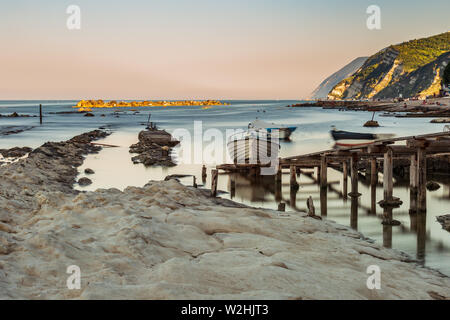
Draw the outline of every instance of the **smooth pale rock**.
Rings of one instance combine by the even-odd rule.
[[[437,296],[450,297],[450,280],[438,273],[406,261],[412,259],[403,254],[366,241],[360,233],[326,220],[321,221],[296,214],[279,215],[276,211],[251,208],[218,205],[213,198],[206,197],[201,190],[186,187],[173,180],[162,182],[150,182],[144,188],[130,187],[122,192],[116,189],[102,189],[77,195],[61,193],[39,192],[40,207],[34,214],[34,219],[15,227],[16,234],[3,244],[0,259],[7,277],[0,276],[0,296],[8,298],[143,299],[431,299]],[[82,290],[70,291],[64,287],[67,265],[79,265],[82,273]],[[382,271],[382,289],[373,291],[366,288],[367,269],[371,265],[379,265]]]

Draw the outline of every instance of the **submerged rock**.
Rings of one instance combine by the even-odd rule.
[[[86,186],[92,184],[92,182],[89,178],[83,177],[84,178],[80,178],[78,181],[78,184],[81,186]]]
[[[430,182],[427,182],[426,186],[427,190],[431,191],[435,191],[439,189],[440,189],[440,185],[437,183],[433,181],[428,181]]]
[[[89,168],[88,168],[84,170],[85,174],[94,174],[95,173],[94,170],[93,170]]]
[[[450,232],[450,214],[446,215],[444,215],[436,217],[437,221],[442,225],[442,228]]]

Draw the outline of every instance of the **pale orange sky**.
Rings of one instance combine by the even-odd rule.
[[[82,19],[81,30],[69,31],[66,27],[66,7],[76,2],[16,0],[8,4],[1,3],[0,36],[2,47],[0,54],[0,99],[72,99],[93,98],[116,99],[300,99],[308,96],[323,79],[357,57],[372,54],[390,44],[449,31],[445,12],[450,12],[448,1],[430,0],[427,6],[412,4],[407,1],[378,1],[382,11],[382,30],[370,32],[366,27],[366,7],[372,3],[368,1],[331,1],[319,0],[312,4],[307,1],[280,0],[274,1],[259,0],[221,1],[210,0],[122,1],[76,1],[81,9]],[[438,11],[434,10],[438,5],[445,9]]]

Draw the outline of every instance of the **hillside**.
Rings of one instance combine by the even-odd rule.
[[[409,41],[401,44],[390,46],[369,57],[362,67],[353,74],[335,85],[328,95],[328,99],[334,100],[345,99],[395,98],[400,94],[405,98],[430,95],[438,92],[445,67],[450,60],[450,31],[433,37]]]
[[[368,57],[359,57],[354,60],[324,80],[312,93],[310,99],[322,99],[327,98],[328,93],[332,90],[334,86],[344,79],[345,79],[353,74],[364,64]]]

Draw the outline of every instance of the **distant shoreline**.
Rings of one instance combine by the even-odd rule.
[[[376,112],[397,113],[402,113],[401,115],[397,114],[393,114],[393,116],[402,117],[450,117],[450,98],[446,97],[447,98],[434,98],[426,100],[408,100],[395,102],[393,101],[355,101],[333,100],[314,101],[310,103],[306,102],[287,106],[292,108],[311,107],[316,107],[324,109],[338,109],[341,111],[363,111]]]

